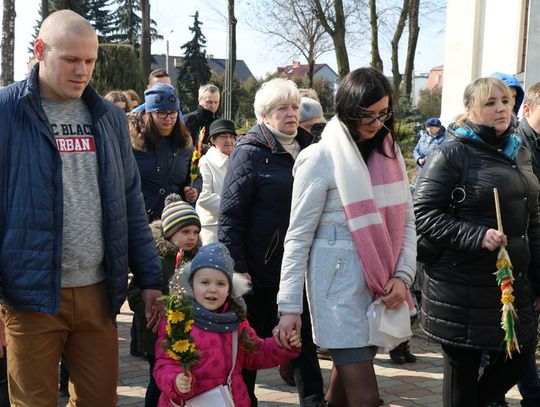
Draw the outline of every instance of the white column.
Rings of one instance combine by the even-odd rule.
[[[540,82],[540,5],[538,1],[532,0],[529,3],[529,18],[527,38],[524,86],[526,89],[538,82]]]
[[[462,97],[465,86],[479,74],[478,61],[478,49],[482,46],[480,42],[484,0],[453,0],[447,2],[444,62],[444,76],[441,113],[441,119],[446,125],[454,121],[456,115],[463,113]]]

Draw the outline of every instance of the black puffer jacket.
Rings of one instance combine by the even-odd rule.
[[[532,345],[536,336],[533,320],[533,291],[531,285],[540,271],[540,219],[538,211],[538,201],[539,183],[532,171],[528,152],[522,147],[514,161],[491,144],[467,138],[458,137],[450,130],[448,140],[433,152],[418,180],[415,191],[415,209],[417,232],[425,235],[432,241],[445,248],[442,257],[434,264],[426,265],[423,277],[421,323],[423,329],[434,339],[442,343],[466,348],[496,350],[500,349],[504,339],[504,333],[500,326],[501,311],[500,291],[495,278],[497,251],[491,252],[481,248],[481,242],[488,228],[497,228],[493,189],[498,187],[504,231],[508,239],[508,251],[514,267],[515,306],[518,314],[516,322],[516,333],[520,345]],[[445,211],[449,204],[451,192],[461,179],[461,173],[465,167],[469,169],[465,185],[466,197],[452,217]],[[489,132],[484,126],[477,126],[483,131]],[[494,135],[488,135],[482,139],[488,139]],[[536,295],[540,295],[540,290],[536,289]]]
[[[218,236],[220,241],[226,245],[235,261],[235,271],[243,273],[250,273],[254,286],[278,287],[279,283],[284,240],[289,223],[291,204],[293,179],[292,170],[294,163],[292,156],[287,152],[267,127],[261,124],[254,127],[243,137],[239,139],[230,158],[224,182],[219,218]],[[299,127],[296,138],[302,150],[312,142],[312,135]]]

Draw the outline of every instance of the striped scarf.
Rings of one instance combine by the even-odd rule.
[[[336,185],[356,248],[362,265],[367,285],[375,300],[382,295],[385,285],[394,274],[403,243],[408,204],[409,186],[403,157],[396,146],[396,159],[389,158],[373,150],[367,165],[344,124],[335,117],[326,125],[321,142],[328,146],[334,166]],[[392,156],[392,139],[389,134],[384,141],[384,149]],[[407,302],[412,306],[412,300],[408,292]]]

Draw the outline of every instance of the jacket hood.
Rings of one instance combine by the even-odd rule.
[[[129,131],[131,142],[132,148],[137,151],[143,151],[143,152],[147,151],[146,143],[143,136],[141,132],[141,126],[142,122],[141,117],[141,113],[131,112],[127,115],[129,127]]]
[[[491,76],[498,79],[502,81],[509,87],[516,89],[517,92],[516,97],[515,105],[513,110],[516,115],[518,113],[524,98],[524,91],[521,84],[515,76],[499,72],[494,72]]]
[[[158,251],[158,254],[163,257],[171,256],[175,256],[178,250],[170,241],[166,239],[163,233],[163,228],[161,220],[156,220],[150,224],[151,231]]]

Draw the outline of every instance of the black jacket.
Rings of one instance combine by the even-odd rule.
[[[516,132],[523,140],[527,148],[532,156],[532,165],[533,171],[540,180],[540,135],[535,132],[530,126],[527,120],[524,117],[520,122]]]
[[[219,240],[227,246],[235,262],[235,271],[243,273],[250,273],[254,286],[279,287],[279,282],[284,240],[288,226],[291,206],[293,178],[292,173],[294,160],[265,125],[257,125],[239,139],[230,158],[224,182],[220,209],[218,234]],[[312,142],[312,135],[299,127],[296,139],[302,150]]]
[[[425,266],[422,285],[422,296],[421,325],[428,335],[442,343],[467,348],[497,350],[503,345],[504,333],[500,326],[501,310],[500,298],[501,294],[494,275],[498,251],[490,252],[481,248],[481,242],[488,228],[497,228],[493,188],[498,187],[504,231],[508,239],[507,249],[513,265],[514,275],[515,305],[518,316],[515,327],[518,340],[521,345],[533,345],[536,335],[533,319],[533,293],[531,282],[535,284],[536,296],[540,295],[537,277],[540,271],[540,220],[538,210],[539,183],[531,168],[529,153],[522,147],[514,161],[494,146],[484,142],[456,136],[450,129],[448,140],[433,151],[416,184],[414,202],[417,230],[445,249],[442,256],[436,263]],[[453,216],[446,212],[454,186],[460,182],[460,173],[464,170],[465,162],[469,171],[465,185],[466,195],[465,201],[459,204]]]
[[[189,113],[185,117],[185,124],[189,131],[192,137],[194,146],[197,146],[199,133],[203,127],[206,129],[205,134],[203,141],[204,145],[208,143],[209,129],[211,123],[215,120],[219,118],[217,115],[199,105],[198,104],[197,110]]]

